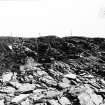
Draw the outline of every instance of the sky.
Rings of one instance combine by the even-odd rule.
[[[30,37],[34,37],[50,35],[56,35],[60,37],[67,36],[77,36],[96,37],[105,37],[105,0],[0,0],[0,35],[3,36],[11,36]]]

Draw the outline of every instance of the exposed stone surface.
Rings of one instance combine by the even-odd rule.
[[[105,91],[104,87],[105,83],[104,79],[97,77],[92,74],[88,74],[82,73],[84,74],[77,75],[71,71],[65,72],[65,74],[59,73],[59,75],[55,69],[48,70],[50,71],[48,72],[45,71],[47,70],[43,67],[41,68],[44,68],[40,70],[36,68],[33,68],[36,70],[31,70],[32,67],[30,69],[31,74],[28,75],[26,70],[23,71],[25,71],[24,74],[21,70],[23,77],[23,79],[26,77],[32,77],[28,79],[30,79],[33,78],[32,83],[27,83],[26,81],[28,80],[23,80],[23,82],[24,83],[19,82],[17,75],[15,73],[15,77],[12,77],[11,79],[5,78],[7,75],[7,73],[3,74],[1,78],[5,79],[6,83],[1,86],[0,93],[1,105],[5,104],[6,103],[9,105],[9,104],[26,105],[42,104],[61,105],[75,105],[76,102],[81,105],[103,105],[105,104],[104,101],[105,95],[104,97]],[[57,78],[54,78],[53,75],[57,76]],[[61,62],[55,61],[58,62],[58,66]],[[11,75],[10,77],[8,76],[10,78],[12,73],[10,72],[9,74]],[[30,66],[34,66],[36,65],[34,64]],[[63,63],[62,62],[62,67],[63,67]],[[100,84],[101,82],[102,86]],[[28,71],[29,73],[29,68]],[[20,76],[22,79],[21,75]],[[40,66],[42,66],[41,64]],[[74,100],[73,98],[74,96]]]
[[[46,41],[44,38],[32,39],[17,38],[16,40],[14,37],[13,41],[8,42],[9,47],[8,45],[7,47],[3,41],[3,45],[2,42],[1,44],[2,40],[0,42],[1,47],[3,50],[3,52],[0,56],[0,64],[1,62],[0,68],[1,72],[3,72],[0,76],[0,105],[105,105],[105,56],[105,39],[100,39],[78,38],[68,38],[46,37]],[[2,49],[1,51],[0,49],[0,54],[2,51]],[[8,54],[6,53],[7,51],[8,49]]]

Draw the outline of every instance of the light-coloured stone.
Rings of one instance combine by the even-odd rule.
[[[4,99],[0,100],[0,105],[6,105],[4,103]]]
[[[103,103],[103,99],[100,95],[96,95],[92,89],[90,88],[88,84],[83,85],[86,87],[85,91],[84,92],[80,92],[78,95],[79,101],[80,99],[80,104],[83,105],[99,105]]]
[[[84,93],[83,93],[79,95],[78,98],[80,102],[80,105],[95,105],[92,101],[88,94]]]
[[[90,74],[88,75],[84,75],[85,78],[91,78],[89,79],[94,78],[94,76]]]
[[[70,82],[71,81],[66,78],[64,78],[61,80],[65,83],[68,83],[69,85]]]
[[[47,98],[53,98],[61,95],[63,93],[56,90],[49,90],[48,92],[47,90],[46,97]]]
[[[32,84],[26,83],[27,84],[23,84],[18,87],[18,91],[25,92],[23,91],[27,91],[34,90],[36,86],[34,85],[36,84]]]
[[[76,79],[76,75],[71,73],[64,75],[64,77],[72,79]]]
[[[39,76],[48,75],[45,71],[39,70],[38,69],[37,73]]]
[[[18,91],[24,92],[25,91],[34,90],[36,86],[34,85],[36,84],[30,84],[28,83],[22,84],[18,82],[10,82],[10,84],[11,84],[17,88],[18,88]]]
[[[8,45],[9,49],[13,50],[12,49],[12,45]]]
[[[11,72],[7,72],[9,73],[3,73],[2,78],[3,83],[8,82],[12,79],[13,73]]]
[[[58,85],[63,88],[67,88],[71,86],[70,85],[69,83],[59,82]]]
[[[21,102],[21,105],[32,105],[31,101],[27,98],[25,101]]]
[[[50,85],[55,85],[56,87],[57,83],[53,78],[49,76],[47,76],[40,78],[40,79]]]
[[[44,98],[44,94],[40,93],[36,93],[38,94],[34,94],[30,95],[30,99],[34,100],[35,101],[42,100],[40,99]]]
[[[88,93],[92,101],[97,105],[101,104],[102,102],[103,104],[103,97],[102,99],[101,95],[96,95],[92,89],[90,88],[88,84],[85,85],[87,89],[86,88],[86,93]]]
[[[0,99],[2,99],[7,95],[5,94],[0,93]]]
[[[26,99],[27,99],[30,94],[22,94],[20,95],[15,97],[10,101],[13,103],[18,103],[16,104],[20,103]]]
[[[59,101],[61,105],[72,105],[68,98],[63,96],[64,97],[59,98]]]
[[[60,105],[57,100],[52,99],[50,100],[47,101],[52,105]]]
[[[45,94],[43,94],[47,91],[44,89],[38,89],[34,90],[32,95],[30,95],[30,98],[34,100],[34,101],[42,99],[44,96],[45,98]]]
[[[105,85],[105,80],[104,79],[100,79],[100,81],[103,82],[101,83]]]
[[[6,93],[10,94],[14,94],[15,90],[16,92],[15,88],[13,88],[9,86],[7,87],[3,87],[0,91],[6,92]]]
[[[9,83],[17,88],[21,87],[23,85],[17,81],[10,81]]]

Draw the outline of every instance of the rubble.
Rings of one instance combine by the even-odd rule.
[[[63,40],[59,39],[58,42],[53,40],[52,41],[43,43],[43,38],[41,43],[40,39],[41,40],[39,37],[38,42],[39,46],[35,44],[36,42],[37,41],[33,40],[34,45],[33,46],[29,45],[31,43],[24,40],[28,43],[28,44],[21,42],[16,43],[16,41],[13,45],[9,44],[9,49],[13,51],[9,52],[12,53],[10,57],[9,58],[14,58],[11,60],[11,65],[10,65],[8,60],[7,64],[8,62],[8,67],[10,66],[9,70],[8,69],[0,75],[0,105],[105,105],[105,76],[104,78],[105,72],[105,57],[100,55],[105,55],[105,52],[100,52],[103,49],[99,48],[100,49],[102,49],[97,51],[98,47],[91,47],[89,46],[94,46],[93,42],[97,43],[88,39],[87,43],[81,39],[80,41],[75,38],[69,41],[66,37],[65,40]],[[25,44],[28,46],[27,47],[23,45]],[[7,58],[8,59],[8,54],[7,56],[6,54]],[[102,56],[103,60],[101,58]],[[91,49],[92,51],[89,50]]]
[[[35,103],[36,105],[39,104],[48,105],[46,104],[57,105],[75,105],[72,103],[76,103],[75,101],[78,99],[80,101],[76,102],[79,103],[81,105],[103,105],[105,104],[104,100],[105,89],[99,84],[105,85],[105,83],[104,79],[95,76],[91,74],[88,75],[88,74],[83,75],[83,74],[77,76],[77,75],[72,72],[65,73],[63,74],[59,72],[52,69],[49,69],[49,73],[47,73],[45,70],[44,72],[44,67],[41,65],[43,69],[41,70],[35,68],[33,68],[37,70],[31,70],[34,71],[30,74],[25,74],[23,76],[24,78],[35,79],[34,82],[30,83],[26,83],[24,80],[24,83],[20,83],[17,77],[17,75],[15,72],[14,75],[10,72],[3,74],[1,78],[3,78],[3,82],[6,84],[4,86],[3,84],[0,90],[0,96],[1,102],[0,100],[0,105],[5,105],[5,103],[11,104],[24,105],[32,105]],[[74,97],[78,97],[74,100],[67,94],[71,94],[73,98]],[[53,74],[58,77],[56,78],[55,78],[51,75],[48,74],[50,73]],[[57,79],[57,78],[62,78],[58,80]],[[28,71],[25,71],[24,72],[25,73]],[[31,66],[30,71],[32,68]],[[33,66],[35,66],[34,63]],[[23,74],[23,71],[20,72],[22,72]],[[22,70],[22,67],[21,69]],[[24,70],[24,67],[23,69]],[[7,77],[9,78],[6,78]]]

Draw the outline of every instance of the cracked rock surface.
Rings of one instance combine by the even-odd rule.
[[[60,38],[53,36],[45,36],[47,37],[31,38],[21,38],[5,37],[1,37],[0,40],[0,71],[0,105],[105,105],[105,56],[105,39],[101,38],[92,38],[74,37],[70,37]]]

